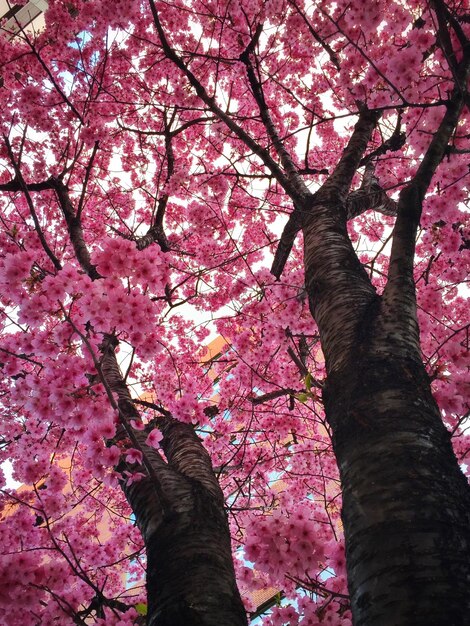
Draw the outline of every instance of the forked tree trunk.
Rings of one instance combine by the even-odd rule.
[[[168,461],[167,466],[157,461],[161,466],[156,473],[160,482],[161,495],[152,494],[152,478],[147,478],[125,490],[144,537],[147,557],[148,626],[183,626],[189,624],[196,626],[247,626],[247,617],[235,581],[229,530],[222,493],[213,475],[208,455],[190,425],[167,420],[163,445]],[[159,519],[149,519],[149,499],[164,501]],[[212,474],[211,479],[207,480],[208,471]]]
[[[375,123],[373,112],[363,111],[335,172],[316,195],[304,204],[304,239],[305,281],[311,313],[318,325],[328,373],[324,393],[326,417],[333,430],[333,443],[341,479],[348,579],[354,626],[463,626],[470,623],[470,488],[459,467],[447,431],[431,393],[430,382],[422,363],[413,272],[415,241],[423,199],[463,107],[462,93],[456,88],[441,123],[412,181],[400,194],[386,287],[379,297],[357,257],[347,234],[347,192]],[[470,58],[464,68],[467,76]]]
[[[406,247],[398,233],[387,286],[382,296],[377,295],[346,236],[344,211],[331,211],[333,191],[329,201],[312,207],[312,218],[304,228],[306,283],[311,311],[318,324],[326,361],[327,377],[324,392],[326,416],[333,432],[333,444],[340,473],[343,496],[342,516],[345,534],[348,581],[355,626],[462,626],[470,623],[470,489],[459,467],[451,446],[450,439],[430,390],[430,383],[421,359],[411,262],[406,260]],[[400,230],[404,215],[411,215],[413,206],[409,205],[396,224]],[[413,200],[413,194],[403,193],[401,204]]]
[[[395,285],[392,279],[381,297],[377,295],[355,258],[353,251],[338,234],[343,229],[333,227],[331,213],[319,205],[312,221],[304,231],[307,288],[312,313],[318,323],[326,360],[327,376],[324,392],[326,417],[332,428],[334,449],[340,473],[343,497],[342,518],[345,532],[348,581],[355,626],[462,626],[470,622],[470,490],[453,453],[450,439],[430,390],[430,382],[421,360],[413,295],[402,282]],[[325,267],[329,267],[328,282],[323,279]]]
[[[224,505],[224,496],[212,469],[210,458],[191,425],[181,423],[167,415],[157,421],[164,437],[161,443],[166,459],[156,450],[144,444],[148,433],[132,429],[131,447],[138,446],[144,453],[143,465],[127,467],[124,461],[118,466],[119,471],[143,472],[146,477],[129,485],[122,483],[123,490],[131,506],[144,539],[147,561],[148,626],[247,626],[247,617],[235,580],[228,523]],[[119,413],[124,424],[140,418],[121,375],[114,352],[117,341],[114,337],[107,337],[102,346],[101,372],[110,390],[119,397]]]

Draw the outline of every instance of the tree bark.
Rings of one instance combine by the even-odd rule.
[[[130,447],[138,447],[143,453],[143,464],[129,466],[122,460],[117,471],[141,472],[146,476],[139,481],[128,484],[124,479],[121,485],[134,513],[145,543],[147,563],[148,626],[247,626],[247,617],[235,580],[228,521],[225,510],[223,493],[214,474],[209,456],[191,425],[182,423],[167,415],[157,420],[164,437],[161,443],[166,459],[156,450],[146,445],[147,431],[132,430]],[[118,397],[118,405],[121,421],[128,431],[129,420],[141,420],[120,372],[114,352],[117,340],[109,336],[102,344],[101,373],[110,390]],[[119,435],[122,445],[126,445],[124,433]]]
[[[346,232],[346,214],[340,197],[330,194],[312,209],[312,217],[304,228],[305,282],[312,314],[318,324],[327,370],[327,378],[323,393],[326,415],[333,432],[333,445],[340,473],[343,496],[342,518],[345,532],[348,580],[354,626],[459,626],[470,623],[470,489],[459,467],[451,446],[450,439],[430,390],[430,385],[421,358],[412,273],[403,272],[397,285],[391,282],[382,297],[376,293],[355,254]],[[406,191],[400,200],[400,210],[414,219],[413,194]],[[408,231],[403,253],[407,258],[414,251],[414,235]],[[400,259],[397,244],[395,258]]]
[[[374,118],[363,111],[335,171],[317,194],[304,229],[305,284],[312,314],[318,325],[328,375],[323,392],[326,416],[333,433],[333,444],[340,473],[343,497],[342,517],[346,542],[346,560],[354,626],[461,626],[470,623],[470,489],[453,452],[449,434],[442,421],[421,356],[413,267],[416,235],[426,191],[446,149],[464,106],[466,80],[470,71],[470,50],[467,42],[465,53],[456,71],[456,83],[444,115],[411,182],[400,192],[387,283],[382,296],[378,295],[359,262],[345,229],[348,210],[347,191],[371,132]],[[376,189],[376,201],[388,210],[388,202],[369,171],[364,191]],[[359,192],[355,201],[363,203]]]
[[[175,467],[170,451],[167,464],[162,465],[156,472],[165,500],[165,506],[161,506],[161,500],[152,488],[152,478],[147,478],[124,489],[144,536],[147,558],[147,572],[148,626],[182,626],[186,624],[201,626],[247,626],[246,615],[236,584],[232,558],[229,531],[222,492],[219,487],[210,489],[204,479],[186,475]],[[168,451],[174,445],[182,444],[189,459],[206,455],[191,426],[182,424],[168,424],[163,447]],[[152,516],[148,515],[151,510],[157,512]]]
[[[304,229],[306,284],[311,312],[318,325],[327,368],[327,378],[323,393],[326,415],[333,432],[333,445],[340,473],[343,496],[342,518],[345,532],[348,580],[354,626],[459,626],[470,623],[470,489],[457,463],[450,439],[430,390],[430,383],[421,359],[412,268],[409,262],[399,271],[398,263],[412,257],[414,250],[413,229],[402,226],[406,214],[414,223],[419,210],[419,198],[409,189],[400,197],[399,208],[403,216],[395,235],[393,277],[381,297],[377,294],[359,263],[346,233],[346,213],[341,207],[341,199],[326,195],[326,201],[313,207],[312,217]]]
[[[414,296],[405,283],[400,290],[389,289],[382,297],[377,295],[356,257],[346,234],[344,211],[332,209],[333,201],[314,207],[313,217],[304,229],[306,284],[311,312],[318,324],[327,368],[327,378],[323,393],[326,415],[333,432],[333,445],[340,473],[343,496],[342,518],[345,532],[348,582],[355,626],[459,626],[470,623],[470,490],[453,453],[450,439],[430,390],[430,383],[421,360]]]
[[[461,626],[470,622],[469,576],[470,570],[470,491],[454,455],[450,440],[430,391],[428,378],[421,362],[389,353],[385,342],[382,353],[367,348],[367,340],[362,340],[349,363],[328,377],[324,392],[326,414],[333,431],[333,444],[340,472],[343,495],[342,518],[345,532],[348,580],[355,625],[394,626]]]

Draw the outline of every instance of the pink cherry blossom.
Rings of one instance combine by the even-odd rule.
[[[154,428],[149,434],[146,439],[145,443],[150,447],[158,449],[163,438],[163,434],[161,432],[158,428]]]
[[[125,458],[127,463],[132,464],[141,464],[142,462],[142,453],[141,451],[134,448],[127,448]]]

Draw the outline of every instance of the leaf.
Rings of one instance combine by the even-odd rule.
[[[148,605],[145,603],[137,603],[135,606],[135,608],[138,614],[144,616],[146,616],[148,611]]]
[[[306,375],[305,380],[305,385],[308,392],[310,392],[311,391],[313,378],[311,373],[310,372]]]

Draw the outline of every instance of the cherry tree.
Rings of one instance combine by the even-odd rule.
[[[468,323],[465,300],[468,271],[468,93],[470,16],[463,2],[430,1],[181,0],[174,2],[116,2],[51,0],[42,30],[0,35],[1,337],[1,460],[10,462],[20,490],[2,484],[0,622],[7,624],[84,624],[117,625],[247,624],[246,611],[256,614],[253,591],[268,588],[285,599],[263,618],[266,625],[465,624],[470,607],[468,586],[470,494],[464,474],[468,468]],[[213,332],[222,336],[225,345],[212,354],[206,346]]]

